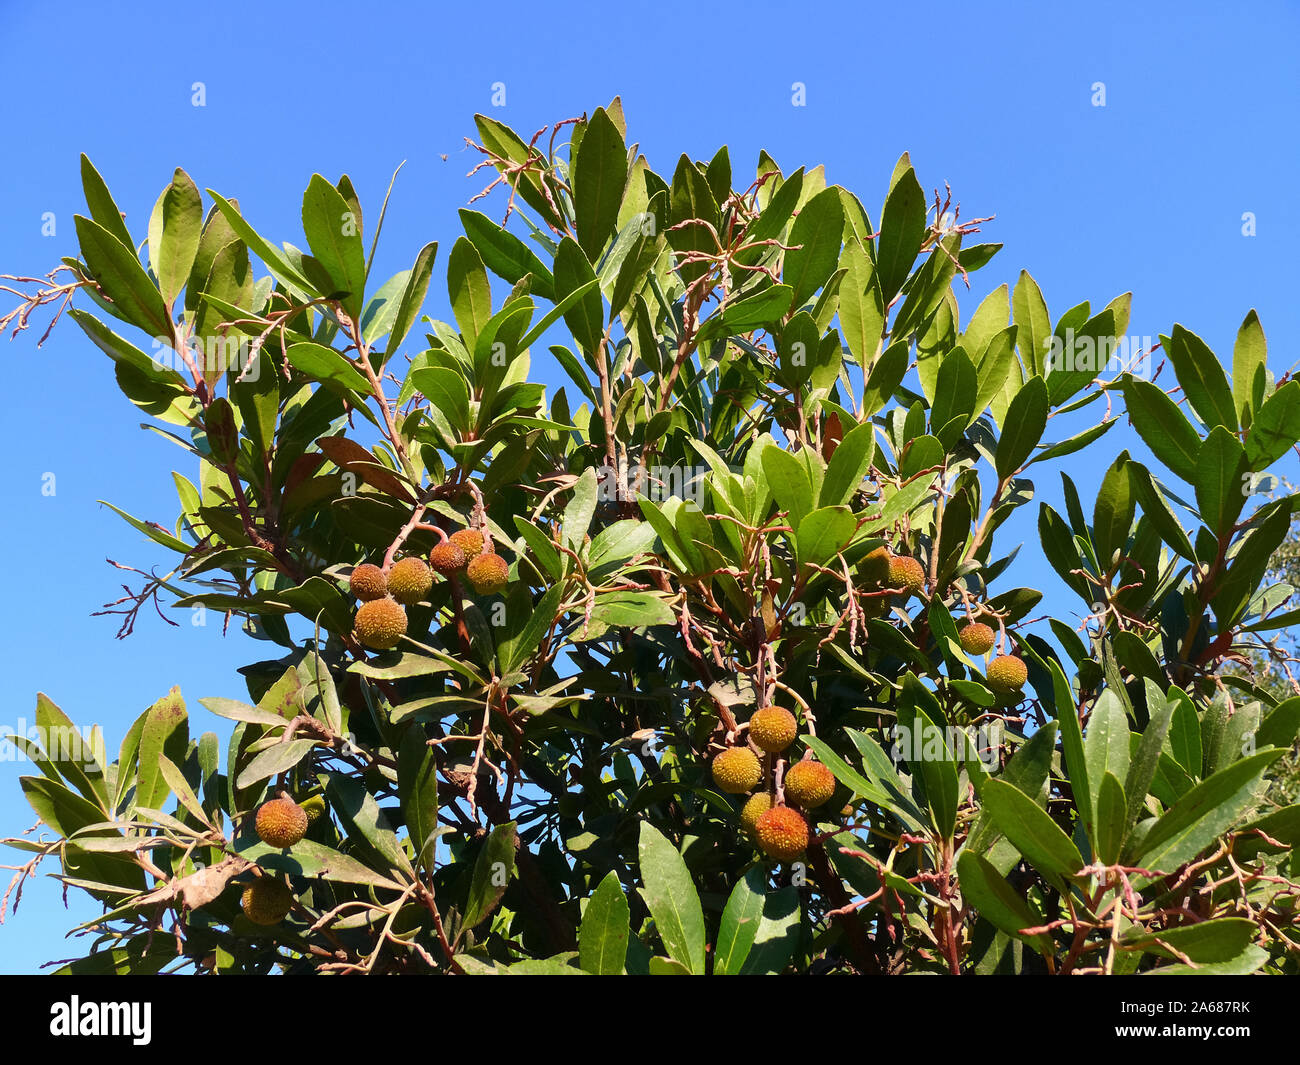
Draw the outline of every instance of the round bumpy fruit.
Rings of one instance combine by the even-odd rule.
[[[822,763],[809,760],[805,760],[792,765],[786,773],[784,781],[784,791],[787,799],[804,808],[820,806],[830,800],[834,793],[836,785],[835,777],[828,767]]]
[[[962,627],[959,633],[959,641],[964,651],[970,654],[981,655],[988,653],[993,647],[995,636],[994,630],[986,624],[978,622],[972,622]]]
[[[244,914],[255,924],[266,926],[274,925],[281,921],[290,911],[294,903],[294,897],[288,886],[281,881],[264,877],[255,881],[244,889],[241,901]]]
[[[393,598],[385,598],[363,603],[358,610],[355,619],[355,634],[365,647],[375,650],[387,650],[395,647],[407,630],[407,620],[405,610]]]
[[[259,808],[255,818],[255,831],[262,842],[277,848],[291,847],[300,841],[306,833],[309,822],[307,812],[292,799],[276,798],[265,803]]]
[[[392,567],[388,577],[388,586],[390,594],[400,602],[406,605],[412,605],[426,598],[431,591],[433,580],[431,569],[419,558],[409,557],[401,560]]]
[[[508,579],[508,565],[502,557],[494,553],[479,554],[471,559],[467,568],[466,575],[469,582],[478,594],[483,595],[497,593],[506,586]]]
[[[759,817],[755,829],[755,834],[759,848],[768,857],[785,861],[793,859],[803,854],[808,845],[809,837],[807,822],[798,812],[788,807],[778,806],[770,809]]]
[[[718,787],[725,792],[732,794],[743,794],[752,791],[757,785],[761,777],[761,766],[755,754],[746,748],[730,748],[717,755],[712,761],[712,776]]]
[[[902,589],[905,595],[914,595],[920,592],[924,586],[925,576],[922,566],[916,559],[906,556],[896,556],[890,559],[888,577],[888,587]]]
[[[771,704],[758,710],[749,719],[749,738],[760,748],[766,752],[775,754],[783,751],[791,745],[796,737],[798,730],[796,719],[787,709]]]
[[[388,593],[387,580],[381,568],[373,564],[367,563],[355,567],[349,580],[349,592],[355,598],[362,601],[373,601],[383,597]]]
[[[430,567],[444,576],[449,576],[461,570],[466,564],[466,556],[464,551],[452,541],[439,544],[430,551]]]
[[[450,542],[459,547],[465,555],[468,560],[482,552],[484,541],[482,533],[474,529],[464,529],[452,534],[449,538]]]
[[[892,556],[887,547],[882,546],[873,550],[863,559],[860,568],[868,587],[872,589],[877,589],[884,586],[889,577]]]
[[[752,794],[742,807],[739,817],[742,828],[749,833],[754,833],[759,818],[771,808],[773,799],[765,790]]]
[[[1014,656],[1001,655],[996,657],[990,662],[986,674],[989,686],[997,692],[1004,693],[1019,692],[1027,681],[1028,672],[1024,661]]]

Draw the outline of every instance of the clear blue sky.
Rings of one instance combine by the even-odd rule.
[[[262,6],[131,4],[0,5],[6,89],[6,164],[0,171],[0,273],[41,274],[76,249],[72,215],[83,210],[77,153],[91,155],[141,239],[151,206],[175,166],[240,203],[247,218],[270,238],[301,243],[300,196],[312,172],[351,175],[373,220],[392,169],[405,158],[375,273],[381,278],[407,266],[425,240],[443,243],[429,310],[446,316],[442,263],[457,232],[456,212],[480,186],[464,176],[479,157],[462,149],[476,111],[489,112],[524,133],[623,96],[630,133],[661,172],[670,173],[679,152],[707,158],[725,141],[739,173],[765,148],[786,168],[825,163],[829,181],[849,187],[876,210],[898,154],[907,149],[926,188],[950,181],[968,216],[997,213],[982,238],[1007,245],[975,281],[977,298],[1027,267],[1040,282],[1054,317],[1086,297],[1098,307],[1123,290],[1134,291],[1132,334],[1155,336],[1181,321],[1225,356],[1245,311],[1257,307],[1279,370],[1294,361],[1300,316],[1292,275],[1300,86],[1294,54],[1300,11],[1294,4],[1114,3],[889,4],[756,2],[729,9],[665,0],[646,6],[517,3],[385,6],[293,1]],[[169,471],[193,473],[183,452],[137,427],[141,419],[116,389],[110,363],[67,321],[39,352],[32,332],[1,348],[0,435],[6,456],[0,551],[9,569],[9,610],[0,628],[0,724],[31,723],[37,690],[45,690],[77,723],[103,722],[113,752],[130,720],[176,683],[204,728],[227,729],[196,706],[199,696],[246,694],[235,668],[266,651],[237,633],[222,640],[218,626],[172,628],[145,614],[131,640],[115,641],[115,620],[89,615],[121,592],[107,557],[146,568],[165,557],[95,500],[108,499],[137,516],[170,524],[177,508]],[[55,883],[30,884],[17,917],[0,927],[0,972],[33,972],[43,960],[84,954],[90,943],[61,943],[62,931],[94,914],[77,900],[65,914]],[[33,821],[16,782],[30,767],[0,761],[0,835],[16,834]],[[1104,463],[1073,470],[1086,496]],[[1040,498],[1060,498],[1055,476],[1039,479]],[[506,107],[491,109],[492,83],[506,84]],[[206,107],[191,106],[192,83],[206,83]],[[806,83],[806,107],[791,106],[792,83]],[[1240,233],[1245,211],[1257,214],[1257,236]],[[1032,573],[1026,582],[1060,591],[1051,575]],[[1106,107],[1092,107],[1093,83],[1105,82]],[[43,213],[55,213],[56,236],[41,236]],[[44,474],[57,476],[55,496],[41,494]],[[1075,605],[1058,595],[1060,617]]]

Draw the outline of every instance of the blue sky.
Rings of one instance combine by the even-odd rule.
[[[950,182],[967,216],[997,214],[980,239],[1007,245],[980,275],[964,308],[1026,267],[1040,283],[1054,317],[1085,298],[1097,308],[1127,289],[1135,293],[1130,333],[1155,337],[1181,321],[1225,357],[1246,310],[1258,309],[1278,372],[1292,363],[1300,313],[1290,273],[1300,85],[1292,48],[1300,35],[1300,8],[1293,4],[972,4],[755,3],[724,9],[666,0],[646,6],[537,4],[359,6],[294,0],[262,8],[84,4],[0,6],[7,102],[7,165],[0,169],[0,273],[41,274],[75,250],[73,215],[83,210],[77,154],[89,153],[141,239],[151,206],[175,166],[241,204],[245,216],[268,237],[301,243],[300,195],[312,173],[351,175],[372,221],[393,168],[407,159],[392,200],[375,277],[405,269],[427,239],[442,242],[428,311],[445,318],[444,257],[458,231],[456,212],[481,186],[464,175],[479,158],[463,148],[475,112],[484,111],[525,133],[623,97],[630,130],[656,169],[669,174],[680,152],[707,159],[725,141],[738,174],[765,148],[785,169],[825,163],[829,181],[853,189],[876,214],[896,158],[907,149],[926,188]],[[44,690],[78,723],[103,722],[111,752],[141,709],[179,683],[201,728],[227,729],[196,706],[199,696],[246,694],[235,669],[267,649],[209,626],[172,628],[145,614],[130,640],[115,641],[116,621],[89,614],[120,594],[120,576],[104,558],[147,568],[165,558],[96,500],[169,525],[177,509],[169,471],[193,474],[186,455],[138,426],[141,419],[117,390],[109,363],[68,320],[38,352],[33,330],[0,350],[6,387],[0,393],[6,477],[0,545],[13,588],[0,642],[0,724],[31,723],[37,690]],[[42,961],[84,954],[90,943],[63,944],[61,933],[94,912],[74,899],[67,914],[53,881],[29,883],[19,913],[0,928],[0,972],[33,972]],[[34,821],[17,788],[24,765],[0,761],[0,835],[17,834]],[[1090,461],[1071,470],[1087,499],[1106,463]],[[1040,498],[1059,499],[1056,476],[1039,479]],[[1027,582],[1061,592],[1051,574],[1033,572]],[[505,83],[506,107],[491,107],[495,82]],[[793,83],[806,85],[806,106],[791,105]],[[1061,617],[1074,607],[1063,594],[1049,599]],[[1242,235],[1243,213],[1255,213],[1256,236]],[[205,107],[191,104],[194,82],[204,83]],[[42,236],[44,213],[54,212],[56,235]],[[1105,107],[1093,106],[1096,82],[1105,83]]]

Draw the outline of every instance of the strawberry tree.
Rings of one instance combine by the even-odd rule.
[[[1286,673],[1294,590],[1265,578],[1290,529],[1297,497],[1255,490],[1300,441],[1300,383],[1272,368],[1253,311],[1237,336],[1230,368],[1182,325],[1124,360],[1131,298],[1079,303],[1055,318],[1029,273],[975,301],[965,294],[1001,245],[974,241],[988,218],[964,220],[950,193],[928,196],[905,154],[871,208],[816,168],[734,167],[727,149],[658,171],[628,138],[619,101],[525,139],[491,118],[476,118],[480,184],[442,258],[430,242],[392,279],[370,276],[384,211],[370,222],[350,179],[310,178],[294,244],[264,237],[237,204],[176,171],[144,227],[131,229],[88,159],[75,257],[25,286],[5,323],[20,332],[42,307],[69,317],[114,364],[120,390],[183,455],[175,519],[122,517],[169,556],[114,605],[125,637],[148,613],[206,609],[250,640],[245,688],[196,700],[227,728],[199,733],[195,700],[174,687],[135,720],[111,761],[11,738],[35,769],[20,782],[40,825],[5,842],[21,851],[14,886],[45,870],[102,904],[69,971],[263,973],[958,973],[1297,972],[1300,809],[1269,799],[1271,775],[1300,732],[1300,698],[1255,683],[1242,664],[1267,655]],[[42,694],[36,720],[52,736],[72,721]],[[1070,475],[1085,464],[1105,473],[1089,506]],[[435,277],[446,282],[450,321],[423,313]],[[541,351],[562,388],[535,381]],[[1035,590],[1051,567],[1062,591]]]

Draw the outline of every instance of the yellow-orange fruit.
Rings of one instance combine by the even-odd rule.
[[[508,580],[508,565],[502,557],[494,553],[479,554],[471,559],[467,568],[466,575],[469,582],[478,594],[493,594],[504,588]]]
[[[986,674],[989,686],[997,692],[1006,693],[1018,692],[1022,689],[1027,679],[1028,671],[1024,661],[1014,656],[1002,655],[996,657],[990,662]]]
[[[452,534],[449,538],[450,542],[459,547],[468,560],[481,553],[484,543],[483,533],[475,529],[464,529]]]
[[[890,562],[893,557],[887,547],[881,546],[868,553],[860,565],[860,569],[869,589],[877,589],[884,587],[889,575]]]
[[[776,806],[763,813],[758,819],[755,830],[755,834],[759,848],[767,856],[775,859],[788,861],[804,853],[808,845],[809,835],[807,821],[796,811],[786,806]]]
[[[463,568],[466,564],[466,556],[463,550],[455,544],[449,541],[434,547],[430,553],[430,566],[444,576],[449,576]]]
[[[906,556],[896,556],[890,559],[888,575],[888,587],[902,589],[904,595],[913,595],[919,593],[924,586],[925,576],[922,566],[916,559]]]
[[[982,655],[991,650],[994,644],[995,636],[994,630],[986,624],[978,622],[973,622],[964,626],[959,632],[959,641],[964,651],[970,654]]]
[[[730,748],[718,754],[712,761],[712,776],[718,787],[725,792],[732,794],[742,794],[752,791],[760,781],[762,769],[757,756],[746,748]]]
[[[241,901],[244,914],[255,924],[266,926],[277,924],[290,912],[294,903],[294,897],[288,886],[280,880],[262,877],[247,886],[243,892]]]
[[[741,809],[739,817],[742,828],[749,833],[754,833],[759,818],[772,807],[772,797],[765,791],[759,791],[750,796]]]
[[[784,780],[784,792],[787,799],[804,808],[820,806],[830,800],[834,793],[836,785],[835,777],[829,768],[822,763],[810,760],[804,760],[792,765],[786,773]]]
[[[768,753],[779,753],[788,748],[797,736],[798,730],[796,719],[789,711],[780,706],[770,705],[757,710],[749,719],[749,737],[758,747]]]
[[[387,581],[381,567],[368,563],[364,563],[353,570],[349,580],[349,591],[354,598],[364,601],[380,599],[387,594]]]
[[[255,831],[262,842],[277,848],[290,848],[302,839],[308,827],[308,816],[306,811],[290,798],[276,798],[265,803],[258,809],[255,819]]]
[[[428,596],[432,588],[433,578],[431,570],[420,558],[408,557],[396,563],[392,568],[388,576],[389,593],[401,603],[411,605],[419,602]]]
[[[407,620],[405,610],[393,598],[384,598],[361,604],[357,612],[354,624],[357,638],[365,646],[374,650],[386,650],[395,647],[407,630]]]

